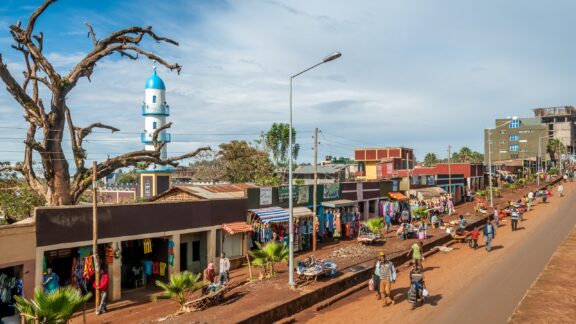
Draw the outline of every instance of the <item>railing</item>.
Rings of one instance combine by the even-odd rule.
[[[142,103],[141,108],[142,115],[146,116],[147,115],[158,115],[169,116],[170,114],[170,106],[167,104],[163,104],[159,107],[157,107],[153,108],[145,103]]]
[[[141,133],[141,142],[144,143],[148,144],[153,143],[153,133]],[[171,142],[171,134],[169,133],[159,133],[158,135],[157,142],[167,142],[165,143]]]

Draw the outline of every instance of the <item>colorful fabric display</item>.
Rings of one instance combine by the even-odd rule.
[[[151,261],[145,261],[145,271],[146,275],[152,275],[153,271],[153,262]]]
[[[157,275],[159,274],[159,262],[153,262],[152,270],[152,274]]]
[[[164,276],[165,275],[165,271],[167,266],[167,264],[163,262],[160,262],[159,265],[159,272],[160,276]]]
[[[144,250],[144,254],[147,254],[152,252],[152,243],[151,239],[144,239],[144,244],[143,246]]]
[[[114,259],[114,250],[111,246],[107,246],[109,247],[106,247],[105,255],[105,259],[107,264],[112,264]]]
[[[83,272],[83,276],[86,280],[87,279],[91,278],[94,274],[95,272],[94,267],[94,263],[93,256],[88,256],[90,257],[85,258],[85,260]]]

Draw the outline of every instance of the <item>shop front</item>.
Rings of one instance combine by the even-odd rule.
[[[385,217],[383,218],[389,217],[393,223],[398,224],[409,222],[411,221],[411,216],[410,205],[408,197],[403,194],[399,192],[389,192],[387,199],[380,200],[380,216]]]
[[[168,267],[174,264],[173,260],[174,256],[170,254],[170,249],[173,248],[174,242],[165,236],[164,238],[149,238],[137,240],[121,241],[121,254],[122,258],[121,271],[121,284],[123,289],[133,289],[147,287],[154,287],[156,280],[166,281],[168,278]]]
[[[221,247],[222,251],[230,261],[231,269],[241,268],[244,259],[248,253],[248,248],[247,248],[250,238],[250,233],[253,232],[253,227],[245,222],[237,222],[233,223],[227,223],[222,225],[221,238]]]
[[[344,199],[329,201],[322,202],[323,210],[323,214],[320,218],[320,222],[319,235],[326,239],[329,238],[350,238],[355,237],[360,226],[360,214],[358,208],[358,203],[355,201]]]
[[[289,210],[279,207],[272,207],[268,208],[251,210],[248,216],[248,223],[252,225],[253,231],[251,237],[250,248],[254,248],[257,242],[264,244],[271,241],[275,241],[282,242],[287,245],[289,244]],[[311,210],[305,207],[293,207],[293,214],[294,239],[293,243],[295,252],[310,250],[312,244],[313,216]]]

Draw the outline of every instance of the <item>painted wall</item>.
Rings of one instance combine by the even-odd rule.
[[[35,250],[36,246],[35,225],[33,224],[17,224],[0,226],[0,268],[4,268],[21,265],[23,266],[23,278],[25,296],[32,297],[35,281]],[[40,276],[43,274],[37,274]]]

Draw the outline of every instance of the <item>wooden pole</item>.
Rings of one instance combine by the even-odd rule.
[[[448,148],[448,164],[449,182],[449,197],[452,197],[452,201],[454,204],[454,199],[452,196],[452,190],[451,171],[451,145],[449,145]]]
[[[98,233],[97,210],[97,183],[96,185],[97,177],[97,165],[96,161],[93,162],[92,183],[92,189],[93,211],[93,252],[95,272],[95,283],[97,287],[99,287],[100,281],[100,268],[98,252]],[[100,304],[100,289],[96,288],[95,291],[95,312],[97,312]]]
[[[318,142],[318,128],[315,128],[314,135],[314,173],[313,196],[313,224],[312,237],[313,243],[312,241],[313,252],[315,252],[317,247],[316,243],[317,239],[316,234],[316,229],[318,220],[317,219],[317,164]]]

